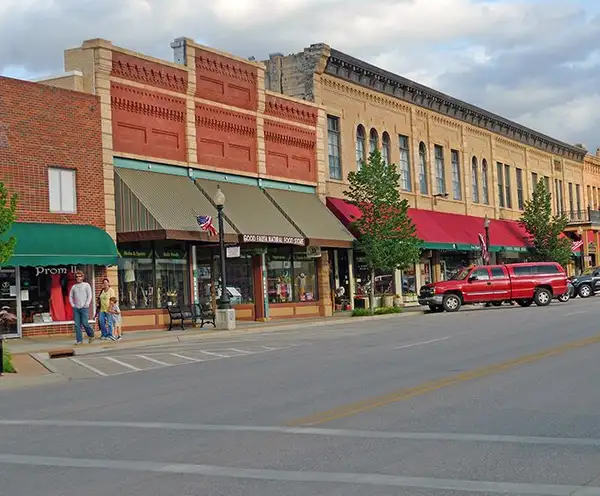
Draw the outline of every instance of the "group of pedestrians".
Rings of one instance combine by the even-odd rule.
[[[97,299],[96,304],[95,320],[97,319],[101,332],[101,340],[108,340],[117,341],[122,339],[121,322],[121,313],[114,290],[110,286],[110,282],[106,277],[103,281],[103,287]],[[82,344],[83,340],[82,327],[88,336],[88,342],[92,343],[94,339],[94,331],[89,324],[89,310],[93,300],[93,292],[89,283],[85,281],[83,272],[79,271],[76,274],[76,282],[71,289],[69,296],[69,300],[73,310],[73,314],[76,338],[76,345]]]

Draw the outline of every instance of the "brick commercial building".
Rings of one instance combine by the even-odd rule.
[[[329,206],[347,226],[351,220],[351,208],[342,200],[348,172],[356,170],[372,149],[379,149],[385,158],[400,165],[402,196],[410,202],[412,218],[425,245],[420,263],[403,274],[380,274],[380,291],[416,292],[422,283],[445,279],[460,266],[477,261],[481,253],[477,234],[483,234],[488,216],[492,260],[504,261],[524,259],[528,240],[517,221],[538,180],[545,180],[552,194],[554,211],[566,213],[572,219],[568,231],[574,241],[584,239],[583,260],[586,265],[596,264],[595,254],[600,228],[600,159],[587,153],[582,145],[570,145],[397,75],[388,72],[322,44],[316,44],[295,55],[272,54],[266,62],[266,86],[270,90],[310,101],[324,107],[327,113],[325,140],[328,144],[328,167],[324,192]],[[360,284],[367,279],[361,269],[360,254],[354,254],[355,277],[351,277],[344,269],[346,262],[334,266],[336,287],[342,285],[350,294],[363,292]],[[579,251],[574,251],[574,265],[580,265]]]
[[[72,74],[49,79],[44,83],[94,93],[99,99],[107,231],[116,236],[120,256],[117,270],[108,272],[118,289],[125,329],[163,328],[169,321],[166,307],[215,300],[220,295],[218,237],[200,229],[197,216],[216,216],[215,193],[219,185],[226,198],[224,236],[232,248],[227,263],[227,288],[240,320],[330,315],[332,311],[327,248],[350,249],[354,238],[327,208],[317,193],[324,190],[326,173],[321,130],[325,123],[325,113],[321,106],[265,91],[264,65],[203,47],[183,38],[173,42],[175,64],[116,47],[104,39],[85,41],[80,48],[65,51],[65,69]]]
[[[11,193],[18,194],[18,217],[10,232],[18,239],[14,255],[0,271],[0,302],[18,315],[18,325],[4,327],[0,333],[12,336],[72,332],[72,310],[68,302],[69,285],[74,281],[74,270],[82,270],[91,284],[99,287],[98,281],[106,274],[106,265],[117,263],[116,244],[106,232],[105,209],[105,185],[101,174],[102,156],[99,100],[96,96],[8,78],[0,77],[0,178]]]

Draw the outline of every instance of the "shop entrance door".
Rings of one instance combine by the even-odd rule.
[[[19,291],[17,272],[17,268],[4,268],[0,270],[0,337],[21,337],[21,323],[19,301],[17,296]]]

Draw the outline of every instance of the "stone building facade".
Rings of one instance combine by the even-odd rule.
[[[499,260],[522,260],[526,241],[524,234],[516,223],[538,180],[544,179],[552,192],[554,212],[565,212],[571,219],[570,230],[575,240],[585,237],[597,243],[599,226],[590,220],[588,208],[597,209],[600,175],[598,158],[589,154],[581,145],[567,144],[489,112],[345,54],[324,44],[315,44],[292,55],[272,54],[266,62],[266,85],[270,90],[312,102],[324,107],[327,114],[327,125],[323,129],[323,154],[329,159],[325,195],[334,202],[343,198],[348,173],[355,170],[373,148],[379,149],[388,160],[399,165],[402,176],[402,196],[408,200],[418,231],[433,249],[422,262],[420,281],[445,277],[443,260],[463,250],[446,246],[442,251],[434,249],[444,236],[439,232],[438,239],[427,235],[427,226],[421,225],[423,218],[434,224],[455,226],[456,244],[472,245],[462,260],[476,260],[478,233],[483,233],[486,215],[490,221],[491,244]],[[588,242],[584,248],[585,264],[596,263],[588,257]],[[506,246],[509,237],[507,229],[512,231],[514,246]]]

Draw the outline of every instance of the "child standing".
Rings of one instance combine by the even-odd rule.
[[[121,317],[121,312],[116,297],[110,297],[110,307],[109,312],[112,318],[112,324],[113,334],[117,340],[122,340]]]

